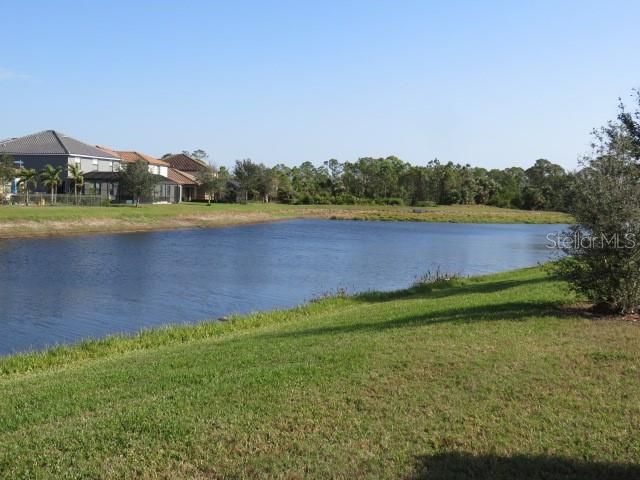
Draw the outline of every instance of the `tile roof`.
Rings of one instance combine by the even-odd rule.
[[[100,150],[104,151],[109,154],[116,157],[120,158],[120,155],[114,150],[104,146],[98,145],[96,145],[96,148]]]
[[[168,156],[163,158],[164,161],[170,164],[171,167],[179,170],[183,172],[192,172],[203,171],[207,166],[204,162],[194,159],[189,156],[185,154],[181,153]]]
[[[133,163],[139,161],[143,161],[153,165],[168,166],[170,164],[166,162],[136,151],[117,151],[117,152],[122,160],[129,163]]]
[[[108,153],[116,156],[126,163],[134,163],[138,161],[143,161],[149,164],[163,166],[169,166],[169,164],[164,161],[143,153],[135,151],[120,151],[114,150],[105,146],[97,145],[95,147]]]
[[[178,184],[183,185],[195,185],[199,184],[199,183],[196,177],[185,172],[180,171],[176,169],[169,167],[168,172],[167,178],[168,178]]]
[[[0,141],[0,153],[7,153],[17,155],[66,155],[104,158],[112,160],[118,159],[119,157],[108,152],[87,144],[54,130],[46,130],[40,132],[16,138],[12,138]]]

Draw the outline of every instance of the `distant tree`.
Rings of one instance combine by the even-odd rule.
[[[238,185],[240,196],[246,203],[254,194],[258,189],[261,175],[260,166],[249,159],[244,159],[242,160],[237,160],[235,164],[233,174]]]
[[[202,162],[205,162],[209,157],[208,153],[205,151],[201,149],[197,149],[191,152],[191,157]]]
[[[162,155],[161,159],[164,159],[173,155],[172,153],[166,153]]]
[[[295,201],[296,193],[292,185],[291,177],[292,175],[292,169],[284,164],[279,164],[271,168],[277,200],[283,203],[291,203]]]
[[[230,179],[230,174],[229,170],[225,167],[221,166],[218,170],[217,180],[215,192],[216,198],[219,200],[223,200],[226,196]]]
[[[488,177],[492,179],[495,183],[496,187],[494,192],[491,196],[488,203],[497,207],[516,208],[522,208],[522,194],[527,182],[525,172],[522,168],[516,167],[513,167],[502,170],[494,169],[488,172]]]
[[[215,190],[217,179],[217,172],[213,165],[210,165],[198,173],[199,188],[204,192],[207,198],[209,206],[215,195]]]
[[[344,191],[344,187],[342,179],[343,170],[343,166],[337,159],[331,159],[323,163],[328,173],[328,179],[329,177],[331,196],[335,199],[339,195],[341,195]]]
[[[568,281],[573,288],[601,308],[620,313],[633,313],[640,310],[640,94],[636,93],[636,110],[630,114],[621,103],[617,121],[609,122],[606,126],[594,132],[593,154],[583,160],[584,168],[572,179],[575,184],[572,212],[577,223],[571,230],[569,240],[559,245],[570,255],[558,263],[557,271]]]
[[[565,209],[562,200],[562,191],[566,178],[566,172],[560,165],[554,164],[545,159],[538,159],[533,166],[525,171],[528,182],[528,186],[531,191],[529,194],[529,199],[537,200],[529,205],[525,204],[525,208],[555,210],[560,210]]]
[[[429,201],[428,188],[429,171],[426,167],[420,166],[411,166],[403,175],[400,181],[406,194],[406,201],[412,205],[414,205]]]
[[[208,204],[210,205],[212,201],[221,198],[224,187],[220,186],[222,181],[226,182],[228,178],[225,179],[221,178],[221,172],[211,162],[203,170],[198,173],[199,187],[204,191],[208,198]],[[225,172],[222,176],[226,176]]]
[[[6,195],[5,187],[8,182],[15,178],[17,171],[14,164],[14,160],[12,156],[7,154],[2,154],[0,157],[0,181],[3,197],[5,193]]]
[[[262,198],[263,203],[269,203],[272,195],[277,194],[277,177],[273,171],[260,163],[259,168],[257,182],[256,186],[258,191]]]
[[[19,171],[18,180],[18,184],[23,186],[25,193],[25,205],[29,206],[29,198],[30,188],[36,188],[38,181],[38,174],[36,170],[29,168],[24,168]]]
[[[132,196],[135,202],[136,207],[139,206],[141,197],[151,194],[155,186],[159,180],[158,176],[150,173],[146,162],[140,161],[127,164],[120,173],[119,177],[121,189]]]
[[[74,190],[75,204],[78,205],[78,189],[83,187],[84,181],[84,175],[79,164],[74,164],[69,166],[69,179],[73,182]]]
[[[43,185],[50,188],[51,204],[55,204],[55,197],[58,185],[61,183],[61,177],[62,167],[60,166],[54,167],[48,163],[40,173],[40,178]]]
[[[201,149],[197,149],[190,152],[184,149],[182,152],[183,154],[188,156],[203,163],[207,163],[207,158],[208,160],[209,156],[207,152]]]

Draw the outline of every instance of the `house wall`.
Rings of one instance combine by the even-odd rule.
[[[66,166],[68,161],[68,155],[23,155],[11,154],[15,162],[21,162],[16,165],[25,168],[33,169],[39,172],[44,169],[47,164],[55,167],[61,166],[63,170],[61,174],[61,178],[65,178],[67,174]],[[39,181],[38,184],[33,191],[49,191],[49,189],[44,187]]]
[[[36,171],[40,171],[44,169],[45,165],[49,164],[55,167],[60,166],[65,167],[68,163],[68,155],[23,155],[11,154],[15,161],[22,161],[21,167],[35,169]],[[63,168],[65,176],[67,170]]]
[[[120,162],[103,159],[98,159],[82,157],[78,157],[63,155],[12,155],[15,161],[22,161],[23,168],[32,168],[38,171],[42,171],[47,164],[51,165],[55,167],[59,166],[63,167],[61,178],[66,178],[68,171],[66,167],[75,163],[79,163],[83,172],[98,171],[109,172],[118,171]]]
[[[168,166],[163,166],[150,164],[148,165],[149,171],[150,173],[167,177],[168,173]]]
[[[63,181],[59,188],[60,191],[68,193],[73,191],[69,181],[67,181],[69,165],[78,164],[83,172],[97,171],[110,172],[119,170],[119,161],[62,155],[18,155],[16,154],[11,156],[18,162],[23,162],[20,165],[25,168],[30,168],[40,172],[48,165],[55,167],[62,167],[62,171],[60,176]],[[42,185],[38,185],[35,190],[38,191],[43,191],[47,190]]]
[[[69,157],[69,165],[75,164],[79,164],[82,171],[85,172],[97,171],[102,172],[108,172],[119,171],[120,167],[120,162],[115,160],[114,161],[103,159],[90,158],[82,157]]]

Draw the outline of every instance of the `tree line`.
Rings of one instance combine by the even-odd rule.
[[[318,167],[308,161],[293,167],[281,164],[271,167],[245,159],[236,161],[232,169],[214,167],[206,162],[208,155],[202,149],[186,153],[208,165],[199,176],[201,187],[212,200],[229,202],[270,201],[293,204],[375,204],[420,206],[462,204],[476,204],[518,209],[570,211],[577,173],[565,171],[561,166],[540,158],[529,168],[512,167],[503,169],[489,169],[451,163],[443,163],[436,159],[423,166],[412,165],[394,156],[382,158],[364,157],[352,162],[341,162],[332,158]],[[26,169],[16,170],[9,155],[0,158],[0,184],[17,176],[25,193],[43,179],[53,195],[60,182],[60,172],[37,172]],[[121,182],[138,198],[153,187],[155,181],[143,165],[134,167],[127,164],[121,173]],[[69,171],[75,187],[82,186],[82,172]]]
[[[245,159],[236,161],[232,169],[210,167],[200,176],[205,189],[220,201],[274,201],[293,204],[377,204],[422,206],[460,204],[476,204],[518,209],[567,211],[570,207],[575,174],[545,159],[539,159],[528,169],[513,167],[502,169],[488,169],[432,160],[425,166],[412,165],[394,156],[382,158],[363,157],[353,162],[340,162],[332,158],[318,167],[307,161],[298,166],[291,167],[281,164],[271,167]]]

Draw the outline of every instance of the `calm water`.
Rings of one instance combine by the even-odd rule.
[[[318,221],[293,221],[289,222],[228,228],[45,239],[0,241],[0,355],[119,332],[134,332],[146,327],[216,318],[224,315],[292,306],[338,288],[352,292],[376,289],[387,290],[407,287],[419,276],[439,266],[442,271],[469,274],[493,272],[532,265],[550,258],[553,253],[546,246],[546,234],[565,228],[557,225],[488,225]]]

